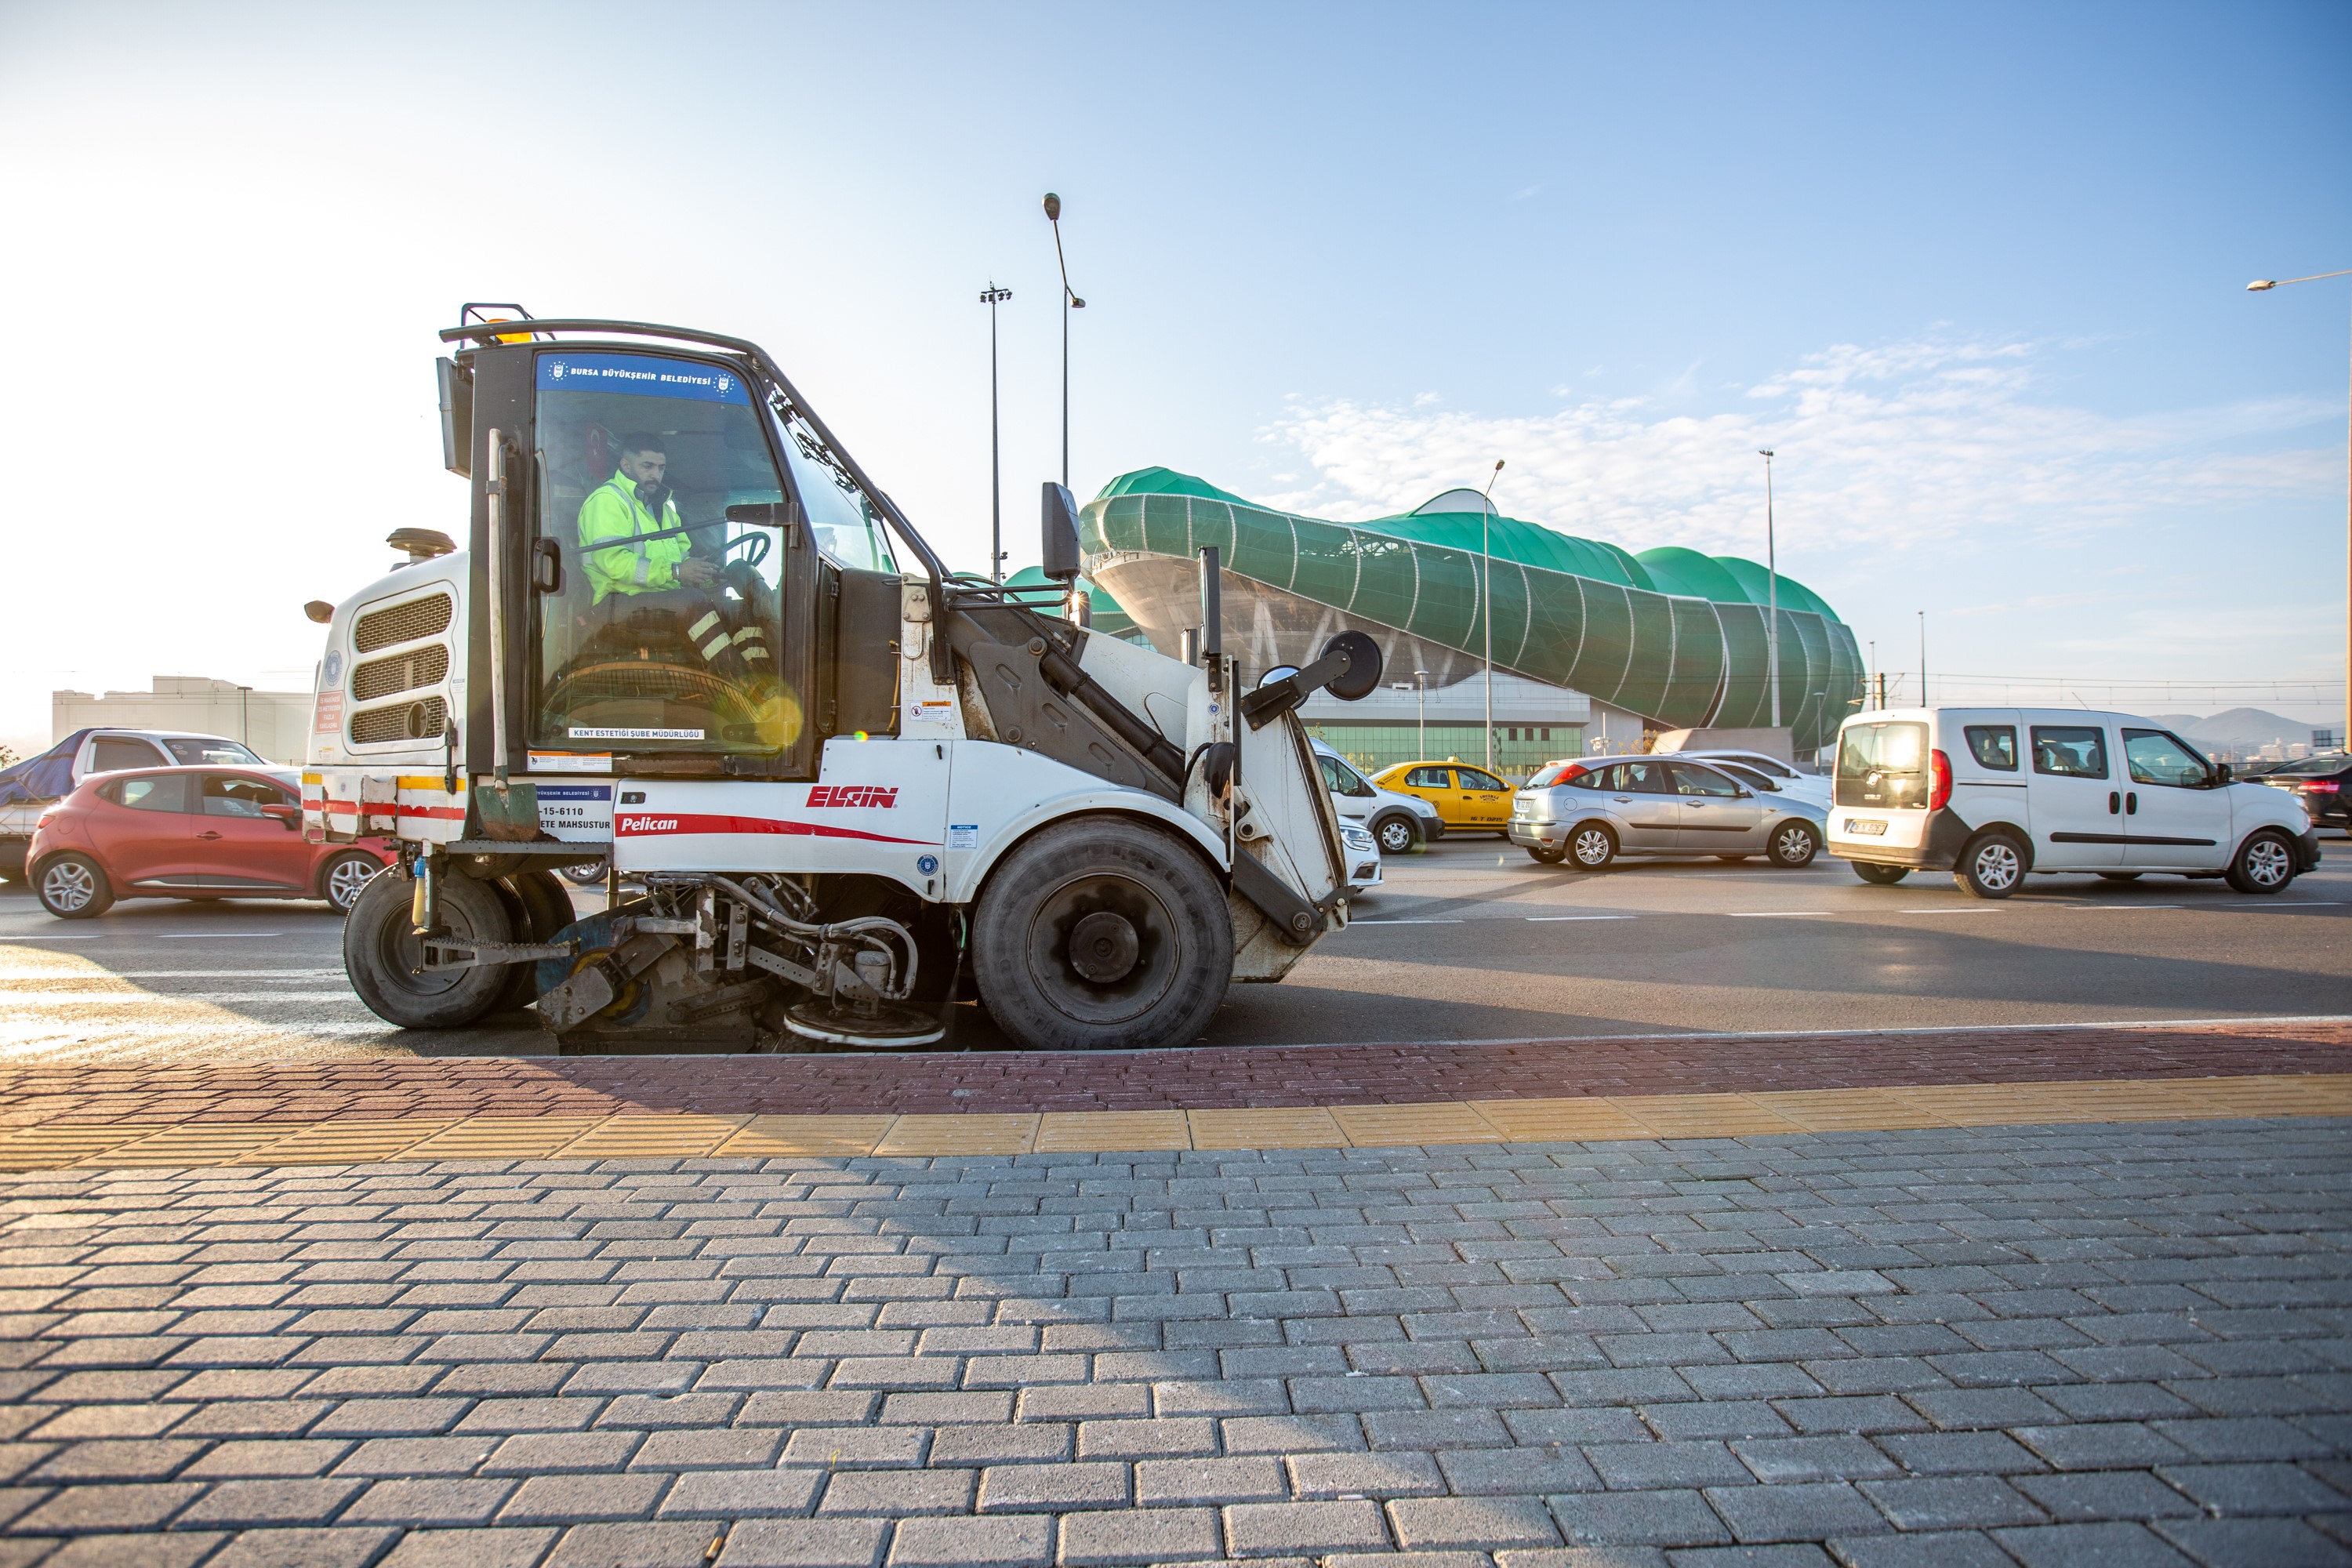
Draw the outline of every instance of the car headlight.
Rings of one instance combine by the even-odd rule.
[[[1350,825],[1344,825],[1340,830],[1343,842],[1350,850],[1360,853],[1376,848],[1376,842],[1372,835],[1366,829]]]

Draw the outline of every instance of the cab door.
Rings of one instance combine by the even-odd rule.
[[[1385,786],[1430,802],[1448,829],[1467,826],[1459,794],[1454,787],[1451,769],[1440,763],[1411,766]]]
[[[1507,828],[1511,814],[1512,794],[1500,779],[1478,768],[1460,765],[1454,771],[1465,826],[1501,831]]]
[[[2126,764],[2125,834],[2122,865],[2130,868],[2221,869],[2234,847],[2231,800],[2201,754],[2178,738],[2159,730],[2126,727],[2122,730]]]
[[[2030,810],[2036,870],[2106,869],[2122,864],[2125,838],[2125,792],[2112,762],[2110,731],[2103,723],[2079,721],[2029,725],[2029,750],[2031,754]]]

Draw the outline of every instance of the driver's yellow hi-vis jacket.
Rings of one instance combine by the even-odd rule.
[[[674,503],[665,500],[662,517],[655,518],[638,498],[636,483],[619,471],[591,493],[581,506],[578,521],[579,535],[595,604],[616,593],[627,595],[680,587],[677,568],[689,554],[689,542],[682,532],[631,544],[635,536],[680,527],[681,520]]]

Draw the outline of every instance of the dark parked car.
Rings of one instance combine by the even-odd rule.
[[[2255,782],[2291,792],[2301,801],[2314,826],[2352,828],[2352,755],[2338,753],[2287,762],[2261,774]]]
[[[43,812],[34,833],[28,862],[32,884],[44,907],[59,919],[92,918],[122,898],[320,898],[346,914],[367,881],[395,858],[390,840],[377,838],[344,845],[310,843],[303,835],[298,774],[275,769],[184,766],[126,771],[93,775]]]

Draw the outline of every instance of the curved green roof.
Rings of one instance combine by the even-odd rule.
[[[1671,724],[1743,726],[1768,722],[1767,616],[1773,579],[1756,563],[1669,546],[1635,555],[1613,544],[1570,536],[1526,521],[1486,513],[1476,491],[1447,491],[1412,513],[1350,524],[1273,510],[1177,471],[1154,467],[1118,477],[1084,508],[1081,540],[1089,552],[1139,552],[1188,558],[1204,544],[1222,547],[1226,569],[1358,618],[1463,651],[1485,647],[1489,593],[1496,662],[1533,679],[1574,689]],[[1801,749],[1825,744],[1862,688],[1861,660],[1853,635],[1811,591],[1782,575],[1777,580],[1783,709]]]

